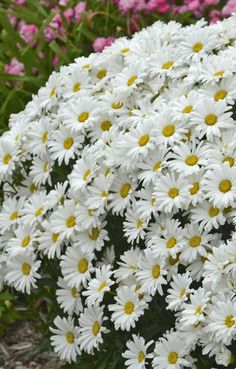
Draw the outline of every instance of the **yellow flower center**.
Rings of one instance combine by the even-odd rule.
[[[55,232],[53,232],[52,235],[52,239],[54,243],[57,242],[59,235],[59,233]]]
[[[203,310],[202,306],[198,306],[195,310],[195,315],[197,316],[201,314]]]
[[[219,77],[223,76],[224,72],[225,71],[216,71],[218,72],[214,73],[214,76]]]
[[[71,228],[75,226],[76,222],[76,218],[73,216],[69,216],[66,221],[66,224],[67,228]]]
[[[139,146],[143,147],[144,146],[149,142],[149,135],[147,134],[143,135],[139,138],[138,144],[139,142]]]
[[[179,190],[176,188],[171,188],[168,193],[168,195],[170,198],[174,198],[178,196],[179,194]]]
[[[219,209],[217,208],[211,207],[208,212],[208,213],[210,217],[214,217],[218,215],[219,213]]]
[[[93,324],[92,328],[92,332],[94,336],[97,336],[100,331],[100,325],[98,321],[95,321]]]
[[[227,95],[227,91],[223,90],[220,90],[216,92],[214,96],[214,100],[217,101],[218,101],[225,98]]]
[[[27,244],[29,244],[31,239],[30,236],[26,236],[22,239],[21,243],[21,247],[23,247],[23,248],[27,246],[29,245]]]
[[[152,197],[151,202],[152,206],[155,206],[156,204],[156,198],[154,197]]]
[[[201,241],[201,237],[197,235],[198,236],[193,236],[193,237],[189,239],[189,246],[193,248],[198,247],[200,245]]]
[[[105,281],[101,283],[98,289],[98,292],[101,292],[107,285],[106,281]]]
[[[42,143],[45,144],[47,142],[48,138],[48,132],[44,132],[42,136]]]
[[[233,166],[235,162],[234,158],[230,157],[225,157],[223,161],[223,163],[226,162],[228,162],[231,168]]]
[[[90,64],[87,64],[83,65],[82,69],[86,70],[90,69],[91,65],[90,67]]]
[[[71,288],[71,294],[73,298],[77,298],[78,294],[78,291],[76,287],[72,287],[74,288]]]
[[[134,75],[132,76],[128,79],[127,84],[129,86],[133,85],[133,84],[137,79],[137,77],[138,76]]]
[[[123,54],[129,53],[128,52],[131,50],[129,48],[125,48],[119,51]]]
[[[190,189],[189,191],[191,195],[192,195],[196,194],[199,190],[199,184],[200,183],[196,182],[194,183],[193,184],[193,185]]]
[[[103,121],[101,124],[101,127],[102,131],[109,131],[109,130],[111,126],[112,125],[110,121],[106,120],[107,121]]]
[[[191,155],[189,156],[185,159],[185,163],[190,166],[192,166],[196,165],[198,161],[198,157],[195,155]]]
[[[112,108],[114,109],[118,109],[122,108],[123,104],[122,102],[116,102],[112,103]]]
[[[185,287],[184,289],[182,289],[179,295],[179,297],[182,299],[185,295],[186,291]]]
[[[52,97],[56,95],[56,88],[55,87],[51,90],[50,95],[50,97]]]
[[[230,206],[223,209],[224,214],[229,214],[232,210],[232,206]]]
[[[92,209],[88,209],[88,214],[89,216],[93,216],[94,212],[94,210]]]
[[[96,239],[98,238],[100,233],[100,229],[96,227],[93,227],[91,231],[91,233],[89,233],[89,238],[94,241],[94,240],[98,240]]]
[[[5,165],[6,165],[10,162],[11,158],[12,158],[10,154],[5,154],[2,160]]]
[[[81,84],[77,82],[77,84],[76,82],[73,86],[73,92],[75,92],[75,93],[79,91],[81,87]]]
[[[230,180],[224,180],[220,182],[219,186],[219,190],[224,193],[229,192],[231,189],[232,188],[232,184]]]
[[[85,122],[89,117],[89,113],[87,112],[82,112],[78,117],[78,121],[81,123]]]
[[[89,169],[87,169],[84,174],[83,176],[83,180],[86,181],[89,175],[91,174],[91,170]]]
[[[138,219],[136,223],[136,228],[138,229],[142,227],[143,225],[143,221],[140,219]]]
[[[154,265],[152,268],[152,277],[155,279],[159,278],[160,274],[160,266],[158,265]]]
[[[138,355],[138,362],[140,363],[144,361],[145,357],[144,353],[142,352],[144,351],[140,351]]]
[[[134,306],[133,302],[129,301],[125,304],[124,308],[124,312],[128,315],[132,314],[134,311]]]
[[[9,219],[12,221],[16,220],[18,218],[19,214],[19,212],[18,211],[14,211],[10,216]]]
[[[174,62],[172,61],[168,61],[162,65],[162,69],[166,69],[167,70],[171,68],[173,66]]]
[[[119,192],[120,192],[120,195],[122,198],[126,198],[128,195],[131,188],[131,187],[130,183],[126,183],[122,185]]]
[[[43,209],[42,207],[36,210],[34,215],[35,215],[36,218],[42,215]]]
[[[29,188],[30,192],[32,192],[32,193],[36,191],[38,188],[38,186],[36,184],[32,183]]]
[[[175,126],[173,125],[168,125],[164,127],[162,131],[162,133],[165,137],[169,137],[173,135],[175,132]]]
[[[27,263],[23,263],[22,266],[22,273],[25,275],[29,275],[31,270],[31,266]]]
[[[174,247],[176,244],[176,238],[172,237],[166,242],[166,247],[169,249]]]
[[[88,263],[87,259],[84,258],[82,259],[78,262],[78,271],[83,274],[84,273],[87,271],[88,267]]]
[[[175,352],[170,352],[168,356],[168,360],[169,364],[174,364],[172,365],[176,364],[176,363],[178,359],[178,354]]]
[[[206,116],[205,119],[205,124],[210,125],[208,126],[212,126],[216,124],[217,122],[217,116],[214,114],[210,114]]]
[[[225,325],[229,328],[230,328],[234,325],[235,321],[234,317],[232,316],[234,315],[228,315],[225,319]]]
[[[107,70],[106,69],[102,69],[98,71],[96,75],[98,77],[96,78],[103,79],[107,74]]]
[[[153,172],[155,172],[160,169],[161,165],[161,161],[158,161],[158,163],[157,161],[153,167]]]
[[[48,171],[49,167],[49,166],[48,162],[45,162],[43,168],[44,173],[46,173]]]
[[[66,333],[66,339],[69,344],[73,344],[74,342],[74,336],[73,332],[69,331]]]
[[[175,265],[179,260],[180,254],[179,252],[176,257],[177,258],[173,258],[171,255],[168,259],[168,261],[171,266]]]
[[[192,111],[193,107],[192,105],[189,105],[185,107],[182,111],[182,113],[188,114],[189,113]]]
[[[201,51],[203,47],[203,44],[200,42],[198,42],[194,44],[192,48],[193,52],[197,53]]]
[[[72,146],[74,142],[72,138],[73,137],[69,137],[65,139],[63,145],[64,149],[69,150]]]

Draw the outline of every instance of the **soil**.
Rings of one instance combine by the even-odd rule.
[[[12,326],[4,337],[0,339],[0,369],[58,369],[62,368],[63,364],[56,356],[53,352],[38,352],[39,343],[40,339],[40,335],[34,331],[32,322],[24,322],[15,323],[13,328]]]

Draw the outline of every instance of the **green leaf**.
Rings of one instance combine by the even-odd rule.
[[[64,62],[68,64],[70,61],[66,54],[64,53],[63,52],[59,45],[54,41],[50,43],[49,46],[56,54],[60,56],[60,57]]]

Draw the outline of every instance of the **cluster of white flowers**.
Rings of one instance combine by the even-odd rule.
[[[111,330],[131,332],[123,354],[125,365],[130,369],[144,369],[148,364],[157,369],[196,368],[195,348],[215,359],[217,365],[227,366],[235,360],[231,346],[236,338],[236,124],[233,118],[236,95],[236,15],[209,27],[203,20],[186,28],[174,22],[167,24],[159,22],[135,35],[131,40],[120,38],[102,53],[78,58],[75,62],[55,73],[21,113],[11,116],[9,130],[0,138],[0,175],[3,198],[0,216],[1,245],[0,270],[2,285],[6,284],[24,293],[30,293],[41,276],[45,258],[56,260],[58,265],[57,300],[62,310],[61,316],[56,316],[52,330],[52,344],[60,357],[71,362],[84,352],[93,353],[102,348],[104,338]],[[150,340],[137,330],[137,321],[144,319],[154,300],[158,309],[158,300],[164,301],[176,323],[161,336],[155,335]]]

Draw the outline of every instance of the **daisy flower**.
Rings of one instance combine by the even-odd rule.
[[[137,247],[132,247],[131,249],[126,251],[120,256],[121,262],[116,263],[120,266],[115,270],[114,274],[117,279],[117,281],[121,281],[135,274],[137,267],[140,255],[140,249]]]
[[[82,251],[90,250],[92,252],[101,250],[105,243],[105,241],[109,241],[108,233],[105,227],[107,223],[105,221],[95,226],[97,227],[91,227],[87,230],[83,232],[81,232],[73,238],[75,245],[80,247]]]
[[[104,306],[95,306],[97,305],[91,307],[85,308],[83,313],[81,313],[79,320],[79,324],[80,328],[79,331],[80,335],[78,340],[81,350],[82,350],[88,353],[93,353],[94,349],[98,349],[99,345],[103,343],[103,339],[102,334],[108,333],[108,331],[103,325],[102,327],[103,322],[107,320],[103,315]]]
[[[79,228],[78,221],[75,214],[76,210],[75,204],[73,200],[67,200],[64,204],[63,206],[59,206],[57,210],[53,213],[50,219],[51,221],[51,228],[54,233],[56,233],[60,234],[61,238],[66,238],[68,239],[75,231],[80,229]]]
[[[111,200],[110,204],[108,205],[108,209],[113,211],[112,212],[115,214],[123,214],[124,210],[128,205],[129,204],[132,197],[132,193],[137,185],[126,175],[119,174],[116,178],[115,176],[113,183],[111,187],[111,193],[113,193],[113,197]]]
[[[113,273],[110,269],[110,268],[109,264],[108,266],[103,265],[102,267],[98,269],[98,268],[95,269],[96,275],[96,277],[92,279],[91,280],[88,284],[87,290],[83,292],[83,296],[87,296],[86,300],[86,304],[90,307],[93,305],[98,304],[103,300],[104,294],[108,291],[110,291],[110,287],[115,283],[111,280],[111,277]]]
[[[116,303],[108,305],[109,311],[113,312],[111,317],[111,321],[114,322],[115,328],[116,330],[120,329],[123,330],[130,331],[131,327],[134,328],[139,318],[144,312],[141,306],[141,304],[136,292],[135,292],[133,288],[130,288],[127,286],[117,288],[117,295],[115,298]]]
[[[66,313],[71,316],[72,316],[74,312],[77,316],[83,309],[83,307],[81,299],[79,290],[75,287],[70,288],[63,278],[59,277],[58,283],[57,284],[59,288],[56,291],[57,300],[60,306],[64,311]]]
[[[50,327],[50,331],[54,334],[51,337],[51,343],[55,351],[59,356],[61,360],[65,360],[70,363],[76,361],[76,357],[81,354],[79,347],[78,341],[79,333],[79,328],[74,325],[74,320],[70,317],[66,318],[64,317],[62,318],[58,316],[54,320],[54,324],[57,328]]]
[[[173,115],[170,109],[166,109],[166,111],[160,114],[156,117],[156,119],[158,123],[156,127],[156,143],[161,145],[163,144],[166,148],[169,143],[169,145],[173,145],[175,143],[180,141],[183,137],[187,130],[186,124],[183,122],[177,122],[177,121],[173,119]]]
[[[18,198],[16,197],[12,197],[14,198],[9,197],[3,202],[0,215],[0,228],[3,233],[11,228],[18,223],[20,217],[22,212],[22,208],[23,208],[25,202],[25,198],[23,197]]]
[[[36,240],[36,235],[35,228],[31,226],[21,225],[14,231],[14,237],[9,240],[6,247],[6,252],[7,252],[9,256],[13,256],[24,253],[27,251],[25,250],[33,252],[34,248],[34,243]]]
[[[42,224],[43,230],[38,231],[37,235],[38,249],[43,252],[44,255],[47,255],[48,259],[54,258],[55,256],[58,258],[60,257],[62,249],[62,242],[59,233],[52,230],[51,223],[47,220],[45,220]]]
[[[176,178],[174,174],[167,173],[164,177],[164,175],[158,179],[155,184],[155,190],[154,194],[157,199],[157,209],[166,213],[170,213],[174,210],[179,209],[186,207],[190,197],[189,192],[190,185],[186,182],[185,178],[181,177],[181,176]]]
[[[132,341],[131,339],[126,343],[127,349],[122,355],[125,359],[126,359],[125,364],[128,369],[145,369],[146,367],[146,360],[152,359],[153,358],[153,354],[151,353],[147,353],[147,351],[152,344],[154,344],[152,340],[146,343],[145,342],[144,338],[133,334],[132,337]]]
[[[145,69],[142,63],[137,62],[132,65],[123,69],[122,73],[120,73],[113,79],[112,84],[113,88],[117,91],[118,94],[131,94],[134,90],[138,88],[138,84],[139,86],[143,81],[145,77],[146,73],[145,74]]]
[[[141,254],[139,259],[138,266],[138,270],[136,273],[137,279],[141,285],[141,292],[146,291],[153,296],[157,290],[160,295],[163,295],[162,285],[168,284],[167,283],[164,277],[167,273],[165,269],[165,263],[163,259],[159,256],[155,257],[152,251],[148,249],[146,249],[143,255]]]
[[[140,239],[144,239],[145,235],[145,230],[147,226],[147,222],[138,214],[138,210],[137,208],[133,206],[133,207],[128,209],[126,213],[125,220],[123,223],[124,236],[127,237],[128,242],[132,244],[133,244],[134,240],[137,244],[138,243]]]
[[[97,169],[98,169],[96,162],[91,154],[87,153],[85,154],[87,155],[83,155],[82,158],[78,159],[71,173],[68,178],[69,178],[69,182],[72,189],[76,191],[81,190],[85,190],[89,182],[95,177]]]
[[[190,303],[184,303],[183,306],[183,310],[181,313],[180,322],[183,326],[194,325],[195,325],[205,320],[206,309],[209,303],[211,292],[207,291],[200,287],[200,288],[196,289],[190,296]]]
[[[188,295],[194,291],[193,289],[190,289],[190,285],[191,285],[193,281],[189,274],[190,273],[186,273],[181,275],[182,274],[173,275],[171,284],[170,285],[171,288],[168,289],[168,294],[166,298],[166,302],[168,303],[167,309],[169,309],[175,311],[180,310],[184,302],[188,300]]]
[[[91,263],[93,255],[87,252],[83,252],[78,248],[72,247],[68,247],[65,254],[61,256],[61,260],[60,264],[63,276],[68,285],[73,288],[74,287],[79,288],[81,284],[86,285],[89,278],[90,278],[90,273],[94,270]]]
[[[36,288],[36,279],[40,279],[40,275],[37,272],[41,264],[41,260],[36,260],[36,255],[32,253],[23,253],[8,259],[6,267],[6,274],[4,279],[6,283],[13,287],[18,291],[25,293],[30,294],[32,288]]]
[[[6,175],[10,175],[13,171],[15,168],[15,163],[17,151],[17,147],[15,142],[11,140],[6,138],[2,138],[0,142],[0,177],[4,177]]]
[[[172,332],[165,337],[160,338],[156,343],[154,351],[154,357],[152,365],[154,369],[181,369],[186,366],[189,368],[190,364],[187,358],[189,352],[188,347],[178,335],[178,334]]]
[[[217,137],[221,137],[221,129],[228,129],[232,128],[233,121],[231,117],[232,113],[228,111],[232,108],[227,106],[225,102],[222,100],[216,102],[209,99],[209,100],[204,98],[199,101],[195,108],[194,112],[192,113],[190,122],[195,131],[197,136],[201,139],[206,135],[208,141],[213,141]]]
[[[31,226],[37,221],[41,221],[43,216],[47,211],[48,209],[48,205],[46,199],[46,191],[41,191],[39,192],[31,195],[28,202],[26,202],[23,209],[22,210],[22,222],[27,225]]]
[[[82,147],[82,143],[84,138],[80,134],[76,134],[72,133],[69,129],[65,128],[57,132],[53,135],[53,140],[52,140],[48,142],[49,150],[51,154],[51,158],[54,160],[58,159],[58,164],[61,165],[63,161],[64,161],[67,166],[68,164],[70,159],[74,159],[79,153],[79,149]]]
[[[207,201],[203,201],[198,204],[197,203],[196,207],[191,209],[190,214],[191,212],[190,217],[193,224],[197,224],[199,228],[200,232],[201,231],[205,229],[208,232],[212,230],[213,228],[218,229],[220,225],[222,225],[226,222],[226,218],[222,210],[224,210],[217,207],[216,207],[211,203]]]

